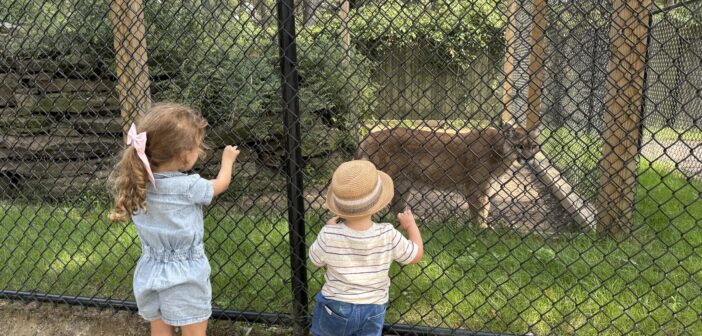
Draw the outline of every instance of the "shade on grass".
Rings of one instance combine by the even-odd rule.
[[[630,237],[618,242],[588,234],[523,234],[502,230],[477,231],[458,223],[421,224],[426,246],[425,258],[418,266],[392,267],[391,301],[387,321],[394,322],[498,332],[549,334],[612,335],[636,332],[640,334],[661,333],[665,334],[702,333],[702,323],[697,319],[702,309],[701,287],[702,280],[702,185],[690,183],[676,173],[645,163],[641,166],[637,191],[636,226]],[[105,222],[104,205],[71,208],[1,203],[0,209],[0,288],[131,300],[131,278],[133,267],[139,255],[139,243],[132,225],[113,225]],[[212,210],[206,218],[207,249],[213,270],[214,305],[225,308],[273,312],[289,312],[291,305],[290,276],[286,219],[278,214],[244,216]],[[323,281],[323,272],[310,265],[310,297],[318,291]],[[323,221],[308,215],[308,243],[313,240]]]

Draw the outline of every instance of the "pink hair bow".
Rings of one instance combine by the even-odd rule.
[[[153,173],[152,173],[148,159],[145,153],[145,149],[147,140],[146,132],[139,133],[137,134],[136,126],[132,123],[127,135],[127,145],[132,145],[135,149],[139,157],[143,163],[148,175],[150,181],[155,187],[155,181]]]

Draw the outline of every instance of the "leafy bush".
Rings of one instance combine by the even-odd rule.
[[[504,46],[502,29],[505,25],[505,18],[501,13],[505,11],[497,0],[443,1],[422,0],[405,3],[397,1],[389,2],[374,2],[361,7],[351,14],[350,27],[353,39],[361,42],[366,50],[372,53],[380,52],[400,46],[412,47],[428,45],[433,52],[434,61],[440,64],[449,63],[463,69],[467,69],[480,52],[487,52],[491,55],[496,55],[501,52]]]
[[[229,136],[239,140],[263,140],[283,134],[278,42],[275,27],[259,24],[247,10],[224,3],[215,9],[194,2],[184,1],[146,1],[144,5],[149,55],[149,70],[155,82],[155,100],[174,100],[194,105],[202,111],[213,126],[223,126]],[[0,20],[21,25],[24,37],[15,41],[14,48],[6,53],[16,56],[23,53],[33,57],[50,54],[53,59],[78,57],[78,61],[104,64],[103,69],[92,68],[94,75],[113,77],[114,57],[109,2],[97,2],[86,0],[71,0],[58,3],[39,4],[31,0],[19,0],[0,11]],[[330,128],[349,131],[357,118],[369,112],[374,106],[375,87],[370,81],[368,60],[363,56],[352,52],[347,54],[331,30],[325,35],[312,35],[303,31],[297,37],[300,81],[299,96],[303,125],[314,126],[318,124]],[[348,133],[345,138],[356,138]],[[319,131],[329,133],[329,128]]]
[[[8,39],[0,52],[0,68],[10,68],[17,60],[50,58],[57,72],[66,76],[76,76],[91,77],[102,75],[111,71],[114,61],[111,30],[107,16],[107,2],[95,3],[83,0],[69,1],[0,0],[0,22],[18,27],[13,33],[14,38]]]

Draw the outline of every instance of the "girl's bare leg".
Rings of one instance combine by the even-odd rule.
[[[169,325],[168,325],[162,320],[153,320],[155,321],[151,321],[151,336],[173,336],[173,327]]]
[[[184,326],[181,327],[181,330],[182,336],[206,336],[206,331],[208,322],[207,320],[202,322],[201,322]]]

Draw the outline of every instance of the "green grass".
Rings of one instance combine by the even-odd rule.
[[[478,232],[457,223],[444,223],[422,226],[426,249],[425,259],[417,266],[394,267],[388,321],[442,327],[453,327],[496,332],[579,335],[662,334],[702,334],[702,322],[697,318],[702,309],[702,215],[701,184],[692,184],[662,167],[643,163],[640,172],[634,232],[620,243],[590,234],[543,235],[538,233],[524,234],[503,230]],[[113,225],[105,222],[102,205],[51,208],[0,203],[0,288],[131,300],[132,269],[139,255],[138,240],[132,225]],[[216,306],[244,310],[289,312],[291,308],[290,273],[288,256],[287,221],[279,214],[241,216],[212,209],[206,218],[207,248],[213,270],[214,302]],[[323,273],[310,265],[310,295],[314,295],[323,282]],[[309,243],[323,223],[315,216],[307,216]]]
[[[542,133],[542,152],[573,186],[580,194],[589,199],[595,196],[597,191],[597,184],[599,176],[598,165],[601,154],[601,150],[602,140],[594,134],[584,133],[576,133],[571,131],[566,128],[560,128],[554,131],[546,129]]]
[[[651,128],[647,128],[644,133],[645,138],[649,138],[652,137],[660,141],[673,141],[677,140],[692,141],[702,141],[702,130],[692,128],[687,130],[680,130],[667,127],[665,128],[655,129]]]
[[[602,149],[602,140],[596,133],[576,132],[564,127],[555,130],[545,129],[542,133],[542,151],[551,162],[575,188],[579,193],[588,199],[593,199],[597,192],[599,175],[599,161]],[[659,141],[702,141],[702,131],[694,130],[677,130],[670,128],[662,128],[660,129],[647,129],[644,133],[644,143],[652,137]],[[674,164],[668,161],[668,167],[673,168]]]

